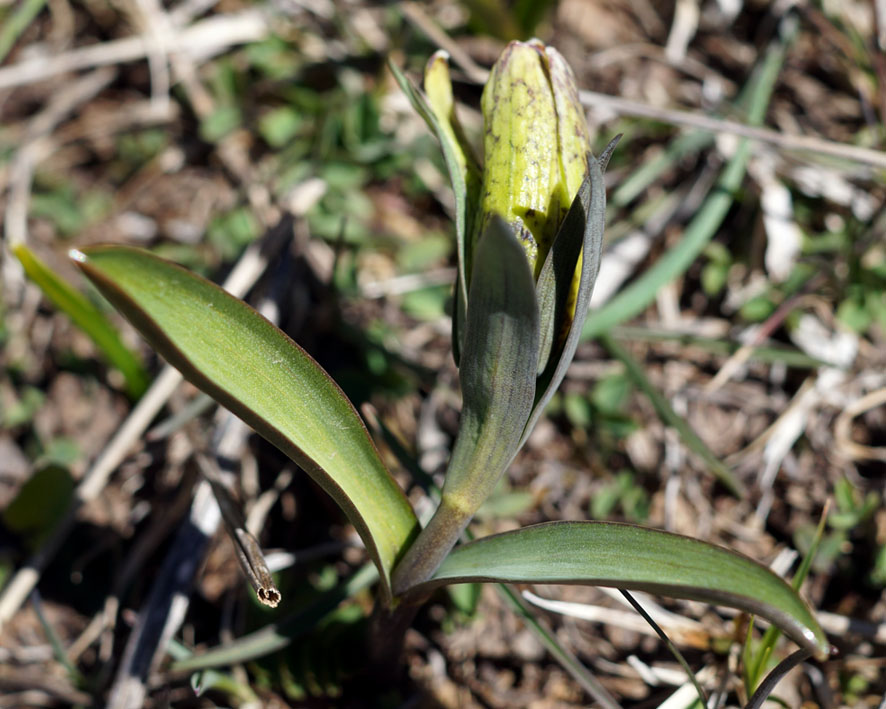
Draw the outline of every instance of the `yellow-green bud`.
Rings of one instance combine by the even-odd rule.
[[[494,214],[498,214],[513,227],[525,250],[533,273],[537,277],[560,226],[586,174],[590,139],[584,112],[579,101],[574,75],[560,53],[536,40],[525,42],[510,42],[494,66],[483,92],[481,107],[484,119],[484,166],[478,218],[474,220],[469,249],[473,249]]]

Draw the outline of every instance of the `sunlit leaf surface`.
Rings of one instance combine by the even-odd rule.
[[[141,250],[113,246],[92,248],[71,254],[80,267],[112,303],[124,313],[158,351],[196,385],[225,405],[304,468],[343,508],[379,566],[386,591],[390,569],[417,529],[417,520],[401,489],[389,474],[355,409],[332,379],[305,351],[259,314],[212,283],[162,259]]]
[[[753,560],[723,548],[687,537],[632,525],[598,522],[555,522],[532,526],[480,539],[455,549],[428,582],[417,589],[419,593],[433,586],[478,581],[587,584],[646,591],[660,595],[701,601],[738,608],[768,619],[783,629],[795,642],[823,657],[827,652],[828,644],[822,631],[806,604],[784,580]]]

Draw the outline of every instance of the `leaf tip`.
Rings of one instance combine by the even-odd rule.
[[[831,645],[823,635],[819,636],[811,628],[805,628],[801,631],[809,647],[816,659],[823,661],[840,653],[839,649],[833,645]]]

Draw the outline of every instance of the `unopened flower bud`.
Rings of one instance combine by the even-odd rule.
[[[510,43],[494,66],[482,95],[482,111],[484,119],[484,165],[479,216],[475,221],[468,249],[474,247],[494,214],[498,214],[511,226],[523,245],[533,273],[537,277],[560,226],[586,174],[590,140],[584,112],[579,101],[574,75],[562,56],[554,49],[537,40]]]

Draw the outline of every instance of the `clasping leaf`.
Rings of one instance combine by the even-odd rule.
[[[356,528],[379,569],[386,596],[390,597],[389,571],[418,530],[417,519],[404,494],[385,467],[360,417],[339,387],[305,351],[261,315],[214,284],[171,263],[143,251],[127,247],[107,246],[71,252],[72,258],[112,304],[128,318],[158,352],[183,373],[187,379],[223,404],[295,461],[336,500]]]
[[[676,534],[626,524],[584,521],[544,523],[483,538],[455,548],[429,580],[412,590],[419,595],[439,586],[455,583],[490,581],[528,583],[596,585],[634,590],[728,606],[756,614],[780,627],[798,644],[821,658],[827,657],[829,645],[823,632],[808,606],[784,580],[750,558],[718,546]]]

